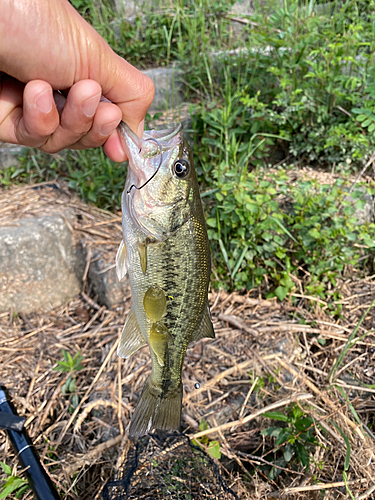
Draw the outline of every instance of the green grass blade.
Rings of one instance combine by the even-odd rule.
[[[367,309],[363,314],[352,333],[349,337],[342,351],[331,370],[329,376],[329,381],[331,382],[338,369],[341,365],[347,353],[350,349],[355,343],[353,341],[356,335],[359,328],[363,322],[369,312],[375,304],[375,298]]]
[[[228,255],[223,242],[222,239],[219,239],[219,245],[224,258],[224,260],[226,264],[229,271],[230,273],[231,271],[231,267],[229,262]]]
[[[347,476],[346,471],[343,471],[343,477],[345,484],[346,489],[349,495],[352,500],[356,500],[351,491],[348,484],[348,480]]]
[[[340,427],[332,421],[330,419],[330,422],[336,429],[341,435],[345,442],[346,446],[347,449],[345,458],[344,467],[345,471],[348,470],[350,464],[351,448],[348,436],[344,433]]]
[[[231,276],[233,280],[241,265],[247,251],[249,246],[247,245],[246,245],[243,250],[239,259],[238,260],[234,269]]]
[[[346,402],[350,410],[358,424],[362,427],[362,423],[354,407],[351,403],[347,395],[343,389],[342,387],[335,385],[335,386],[340,393],[343,398]]]
[[[298,242],[293,236],[285,227],[279,220],[274,218],[273,216],[268,217],[278,224],[279,226],[294,242],[298,244]]]

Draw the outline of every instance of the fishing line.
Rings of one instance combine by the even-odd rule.
[[[152,138],[145,139],[145,141],[154,141],[158,146],[160,150],[160,162],[155,172],[154,173],[142,186],[138,187],[134,184],[133,183],[127,191],[128,196],[133,188],[140,190],[144,187],[155,177],[159,170],[162,164],[163,154],[162,146],[160,144],[156,139],[151,137]]]

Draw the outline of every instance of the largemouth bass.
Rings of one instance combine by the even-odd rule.
[[[129,160],[128,172],[122,199],[122,215],[123,237],[116,258],[116,268],[120,281],[128,271],[132,293],[133,303],[122,332],[117,355],[126,358],[148,343],[152,360],[152,373],[146,382],[131,422],[130,437],[140,437],[153,429],[174,430],[180,427],[182,395],[181,374],[185,355],[189,342],[206,337],[215,338],[207,298],[210,273],[210,253],[205,222],[191,150],[183,135],[181,125],[172,130],[146,131],[141,139],[125,124],[120,123],[119,128],[121,139]]]

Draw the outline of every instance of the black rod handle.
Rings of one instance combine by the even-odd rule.
[[[22,467],[27,468],[26,473],[28,475],[29,483],[38,500],[60,500],[60,497],[55,488],[49,476],[40,462],[39,457],[25,428],[20,431],[6,429],[11,443]],[[10,399],[4,386],[0,386],[0,411],[10,414],[17,415],[17,412]]]

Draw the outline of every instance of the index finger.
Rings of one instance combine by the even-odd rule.
[[[153,100],[155,91],[153,83],[151,79],[115,53],[110,48],[112,57],[106,57],[102,61],[103,66],[100,81],[103,91],[103,96],[119,107],[122,113],[122,118],[133,131],[137,133],[140,123],[144,120],[147,111]]]

